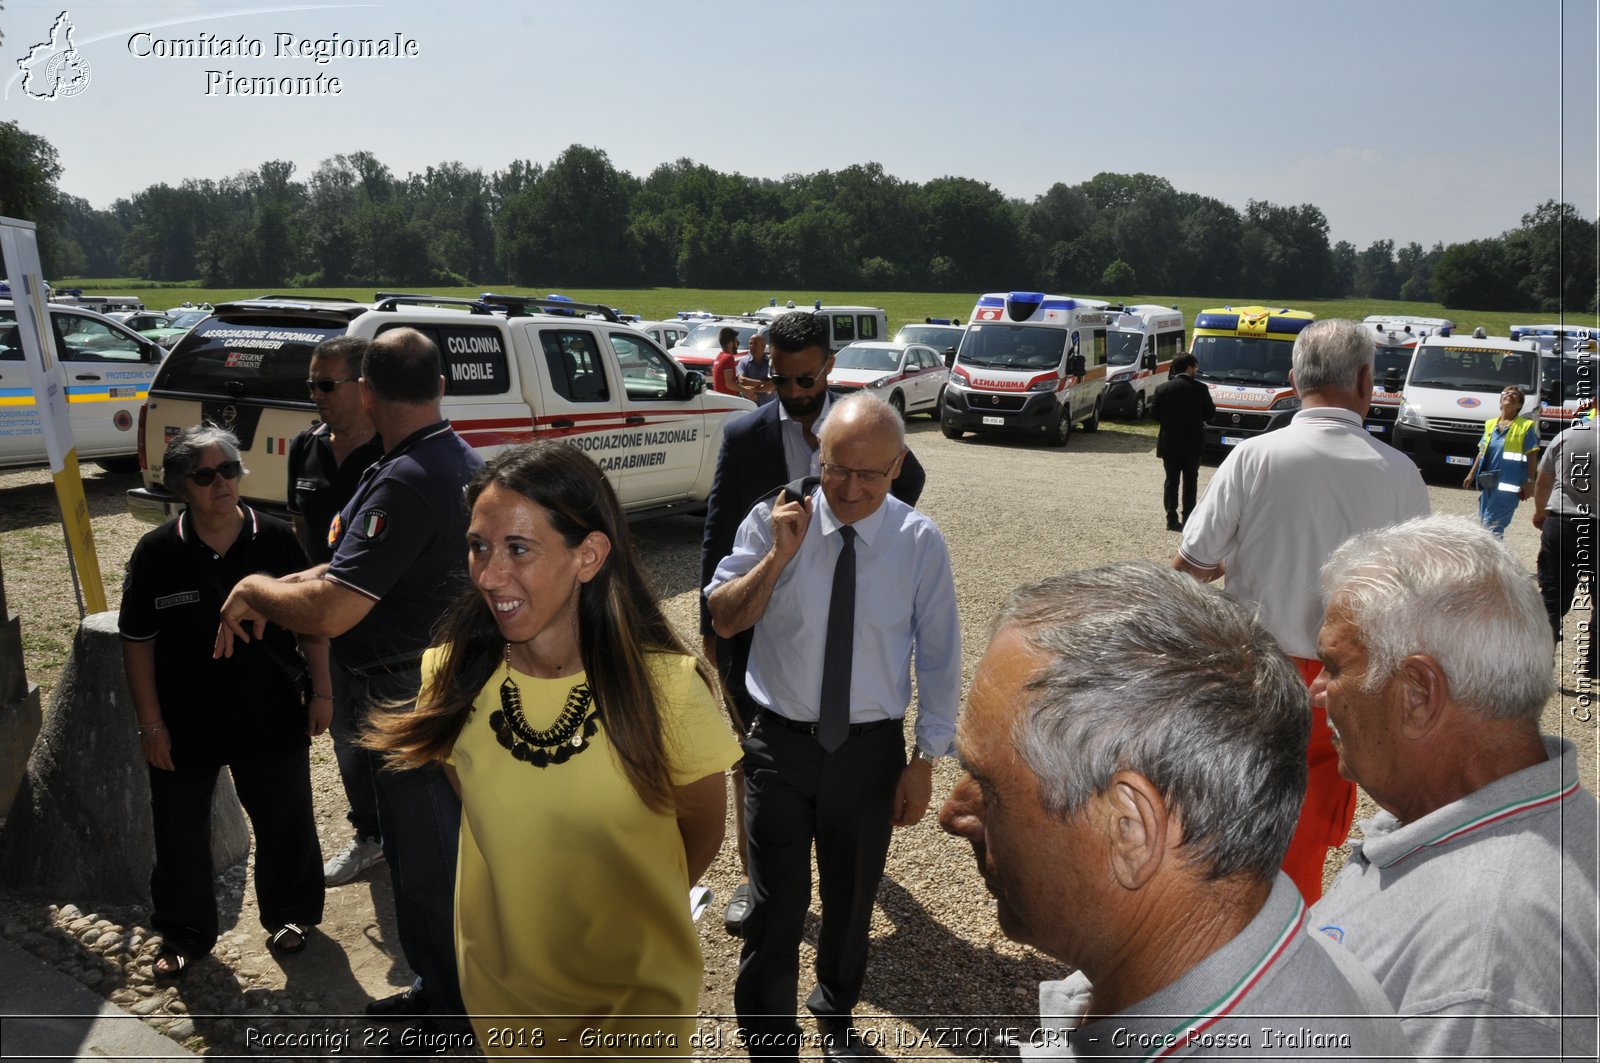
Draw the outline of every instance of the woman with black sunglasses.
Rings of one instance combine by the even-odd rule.
[[[270,949],[281,956],[300,952],[323,913],[322,859],[313,814],[308,740],[326,729],[332,709],[326,640],[302,638],[269,624],[262,637],[236,646],[232,657],[213,659],[212,649],[221,603],[238,580],[254,572],[283,575],[306,569],[307,559],[291,527],[239,503],[240,478],[244,473],[235,436],[219,428],[202,426],[182,431],[169,443],[163,461],[163,481],[187,506],[183,513],[142,537],[128,564],[119,619],[126,676],[135,706],[141,750],[148,761],[155,842],[151,925],[162,933],[163,944],[153,966],[157,978],[176,978],[214,946],[219,930],[210,853],[212,795],[221,766],[227,765],[256,838],[255,889]]]

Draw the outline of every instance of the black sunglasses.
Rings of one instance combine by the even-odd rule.
[[[210,486],[219,474],[226,480],[233,480],[239,477],[242,471],[242,463],[237,460],[222,463],[216,467],[204,467],[198,468],[188,473],[186,477],[197,485],[203,487]]]
[[[307,378],[305,382],[309,391],[319,391],[325,393],[333,393],[341,383],[356,382],[359,378],[334,378],[323,379]]]
[[[788,376],[772,374],[768,378],[774,389],[781,389],[793,384],[804,390],[814,387],[821,377],[815,376]]]

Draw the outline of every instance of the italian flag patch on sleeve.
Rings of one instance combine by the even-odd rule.
[[[385,512],[380,510],[368,510],[359,517],[358,527],[361,535],[367,539],[380,538],[387,526],[387,516]]]

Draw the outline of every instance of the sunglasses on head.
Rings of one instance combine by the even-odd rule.
[[[186,477],[199,486],[203,487],[211,485],[219,474],[224,480],[233,480],[239,477],[242,471],[242,463],[237,460],[222,463],[216,467],[200,467],[188,473]]]
[[[781,389],[793,384],[803,390],[813,388],[821,377],[808,375],[804,376],[788,376],[773,374],[768,378],[774,388]]]
[[[319,391],[323,393],[333,393],[341,383],[354,382],[360,378],[329,378],[325,379],[307,378],[305,382],[309,391]]]

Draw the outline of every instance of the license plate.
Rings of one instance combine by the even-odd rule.
[[[1448,465],[1472,466],[1473,461],[1472,457],[1460,456],[1447,456],[1445,460]]]
[[[1386,431],[1386,426],[1378,425],[1371,425],[1367,426],[1367,429],[1371,434],[1380,435]]]
[[[998,416],[982,416],[982,424],[989,426],[1004,426],[1006,422],[1004,417]]]
[[[1244,437],[1221,436],[1221,441],[1222,445],[1227,446],[1237,445],[1244,442]]]

